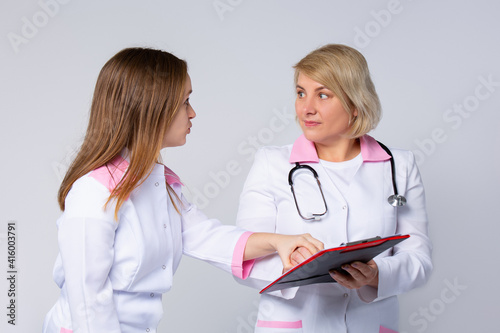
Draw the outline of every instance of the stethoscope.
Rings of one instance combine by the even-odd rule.
[[[316,221],[320,220],[322,216],[326,214],[328,210],[326,202],[318,176],[317,172],[309,165],[303,165],[296,162],[296,165],[290,171],[288,176],[288,180],[294,200],[298,213],[302,219],[310,221],[314,220]],[[321,213],[309,213],[304,216],[301,212],[297,200],[295,192],[293,185],[293,173],[301,169],[305,169],[311,172],[316,180],[321,194],[324,205],[324,211]],[[406,204],[406,198],[398,193],[396,184],[395,171],[395,167],[394,158],[391,152],[385,145],[378,141],[377,141],[381,147],[383,149],[387,152],[390,157],[393,190],[394,194],[388,197],[387,202],[394,207],[403,206]]]

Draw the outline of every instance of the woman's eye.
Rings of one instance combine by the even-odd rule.
[[[327,99],[328,97],[329,96],[323,93],[320,93],[319,95],[320,99]]]
[[[184,104],[189,105],[189,97],[185,102]]]
[[[303,98],[305,96],[304,92],[300,91],[298,93],[297,91],[297,95],[299,98]]]

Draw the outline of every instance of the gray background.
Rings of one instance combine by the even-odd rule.
[[[39,332],[44,316],[59,295],[51,274],[57,250],[55,221],[60,214],[55,199],[62,175],[83,137],[93,88],[100,68],[114,53],[129,46],[151,46],[169,51],[187,60],[194,90],[191,100],[197,115],[186,146],[163,151],[164,161],[181,176],[195,202],[210,216],[219,218],[224,224],[234,224],[240,191],[252,162],[254,146],[290,144],[301,132],[294,120],[293,64],[312,50],[327,43],[344,43],[360,50],[367,58],[385,113],[373,136],[390,146],[411,149],[416,155],[426,188],[435,269],[427,286],[401,296],[400,332],[490,332],[498,328],[499,299],[498,274],[499,195],[495,188],[500,184],[499,168],[500,82],[499,3],[493,0],[461,1],[454,0],[290,1],[197,0],[181,1],[0,0],[0,100],[1,120],[0,268],[0,332]],[[237,284],[230,275],[194,259],[184,258],[176,275],[172,291],[164,295],[165,314],[159,332],[250,332],[256,317],[258,292]],[[17,221],[18,249],[17,326],[7,325],[7,255],[5,244],[8,221]],[[223,176],[228,167],[233,173]],[[21,44],[11,42],[24,38]]]

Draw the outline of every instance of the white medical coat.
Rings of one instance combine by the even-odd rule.
[[[410,234],[410,238],[375,258],[379,271],[379,288],[366,286],[356,290],[349,290],[336,283],[325,283],[292,288],[265,294],[261,298],[255,332],[304,332],[313,333],[334,332],[365,333],[378,332],[383,327],[394,330],[398,330],[398,303],[396,295],[410,290],[425,283],[431,271],[431,244],[427,234],[428,225],[425,206],[424,189],[412,152],[395,149],[391,149],[396,165],[396,176],[398,191],[407,198],[407,206],[395,208],[386,201],[393,192],[389,156],[374,139],[367,135],[360,138],[362,162],[351,181],[346,194],[342,195],[319,160],[314,145],[302,135],[294,144],[282,147],[265,147],[256,152],[254,164],[247,178],[240,200],[237,225],[251,231],[291,234],[308,233],[325,243],[325,248],[336,247],[343,243],[379,236],[383,237],[398,234]],[[288,175],[295,162],[310,165],[318,172],[329,212],[319,221],[306,221],[300,218],[288,182]],[[303,215],[308,212],[319,213],[323,211],[323,202],[319,194],[318,185],[310,173],[303,171],[295,177],[295,188]],[[272,255],[257,260],[247,280],[238,282],[260,289],[281,275],[282,267],[278,256]]]
[[[244,249],[249,233],[233,226],[226,226],[215,220],[209,219],[183,198],[181,191],[181,184],[177,176],[161,164],[157,164],[144,183],[134,190],[118,211],[118,222],[114,218],[115,205],[110,203],[105,211],[103,207],[113,189],[122,177],[129,163],[119,156],[108,165],[97,169],[77,180],[68,194],[65,203],[66,209],[57,222],[60,252],[54,268],[54,280],[61,289],[60,298],[46,316],[43,333],[110,333],[155,332],[163,312],[161,296],[171,288],[173,275],[178,266],[183,253],[206,261],[244,279],[244,267],[253,261],[242,262]],[[177,213],[169,197],[165,184],[166,179],[183,202],[176,205],[181,211],[181,216]]]

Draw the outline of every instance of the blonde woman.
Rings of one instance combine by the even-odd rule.
[[[305,246],[312,254],[322,248],[322,244],[308,235],[292,236],[247,232],[236,227],[222,225],[216,220],[207,218],[182,196],[180,178],[159,161],[161,148],[183,145],[190,130],[195,113],[188,100],[192,90],[186,63],[169,53],[145,48],[130,48],[121,51],[109,60],[101,70],[95,88],[86,136],[79,152],[69,169],[60,187],[58,199],[63,214],[57,222],[60,252],[54,268],[54,278],[61,291],[59,299],[46,316],[43,328],[45,333],[96,332],[155,332],[162,315],[162,295],[171,288],[173,275],[183,254],[204,260],[229,272],[240,278],[246,278],[254,259],[278,251],[285,267],[291,267],[290,255],[298,246]]]
[[[431,273],[431,245],[427,232],[427,220],[423,185],[412,152],[396,149],[386,149],[367,133],[376,127],[381,115],[380,104],[364,58],[359,52],[347,46],[332,44],[320,48],[310,53],[295,66],[296,101],[295,106],[297,118],[303,133],[292,145],[281,147],[263,147],[257,154],[241,195],[237,222],[238,226],[253,231],[291,234],[307,232],[324,243],[326,248],[336,247],[340,244],[379,236],[383,237],[398,234],[410,234],[411,237],[367,263],[355,262],[345,265],[340,272],[331,271],[332,283],[313,284],[262,294],[255,332],[334,332],[367,333],[396,331],[398,327],[398,295],[424,284]],[[279,256],[268,256],[256,261],[249,278],[242,283],[261,289],[281,275]],[[395,163],[395,184],[399,193],[394,193],[390,161]],[[292,256],[299,262],[304,259],[299,251]],[[293,182],[294,194],[290,189],[289,179]],[[314,178],[315,171],[321,184]],[[296,172],[289,172],[298,165]]]

